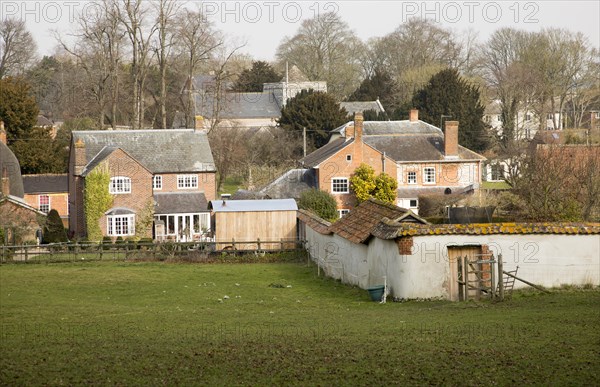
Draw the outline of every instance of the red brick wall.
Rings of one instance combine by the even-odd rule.
[[[41,194],[42,195],[48,195],[50,198],[50,209],[55,209],[59,214],[62,220],[65,227],[69,227],[69,210],[68,206],[69,198],[68,193],[54,193],[52,194]],[[40,194],[29,194],[24,195],[24,200],[31,206],[35,208],[39,209],[39,198]]]
[[[398,251],[400,255],[412,255],[413,242],[413,238],[409,236],[407,237],[403,237],[396,239],[396,243],[398,247]]]
[[[216,172],[202,172],[200,173],[183,173],[161,174],[163,183],[162,190],[158,190],[155,192],[204,192],[207,200],[210,201],[216,199]],[[196,174],[198,177],[198,189],[177,189],[177,176],[183,174]]]
[[[19,243],[36,240],[36,230],[40,228],[38,221],[38,213],[8,201],[5,201],[0,204],[0,227],[5,228],[13,228],[15,227],[21,230],[19,237],[16,243]]]
[[[357,204],[353,193],[344,194],[333,193],[331,185],[333,178],[349,178],[360,165],[361,163],[365,163],[374,168],[376,174],[382,173],[383,168],[382,154],[378,151],[360,141],[355,141],[324,162],[319,167],[317,177],[318,185],[320,189],[332,194],[338,203],[338,209],[351,209]],[[397,173],[396,163],[391,159],[386,157],[385,162],[385,172],[396,179]],[[347,155],[352,155],[352,161],[347,161]],[[345,129],[353,132],[353,128],[349,128]]]
[[[481,181],[481,173],[479,169],[479,162],[457,163],[437,163],[434,162],[430,163],[408,163],[402,164],[398,170],[400,174],[397,178],[399,187],[409,188],[442,186],[443,187],[452,187],[463,186],[475,183],[480,185]],[[436,180],[435,184],[424,183],[423,169],[427,167],[434,167],[436,172],[435,174]],[[416,171],[417,180],[417,184],[408,184],[408,171]],[[460,176],[465,172],[461,168],[461,166],[469,165],[469,169],[466,176]]]
[[[121,176],[131,178],[131,193],[113,195],[114,199],[112,208],[122,207],[133,210],[136,214],[136,219],[146,206],[153,203],[152,180],[152,174],[126,153],[119,148],[109,156],[106,161],[108,165],[111,177]],[[103,216],[100,220],[100,226],[104,236],[107,234],[107,216]],[[140,230],[136,229],[136,234],[147,237],[151,237],[152,233],[151,226],[146,230]]]

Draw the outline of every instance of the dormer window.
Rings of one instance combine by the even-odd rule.
[[[109,192],[112,194],[124,194],[131,193],[131,179],[128,177],[117,176],[110,179]]]

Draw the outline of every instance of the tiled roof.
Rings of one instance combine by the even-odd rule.
[[[364,136],[363,141],[374,148],[396,161],[404,162],[423,161],[440,161],[445,159],[444,150],[444,139],[443,135],[424,135],[416,134],[414,135],[401,135],[397,136],[393,135],[385,136]],[[459,145],[458,150],[459,160],[484,160],[485,158]]]
[[[442,135],[442,131],[438,128],[423,121],[417,120],[419,121],[412,122],[408,120],[403,120],[399,121],[363,121],[363,136],[382,136],[405,135],[411,134],[432,135]],[[331,131],[332,134],[338,134],[344,137],[346,128],[353,125],[353,121],[351,121]]]
[[[372,110],[378,113],[385,111],[383,107],[377,99],[376,101],[356,101],[340,102],[340,107],[344,108],[348,113],[352,114],[356,112],[361,113],[365,111]]]
[[[174,214],[181,213],[191,213],[204,212],[208,211],[208,204],[204,193],[200,192],[174,193],[168,192],[166,193],[154,193],[154,199],[155,203],[154,210],[156,215]]]
[[[323,162],[354,141],[353,139],[348,140],[348,141],[344,138],[340,138],[330,142],[322,147],[316,150],[299,161],[305,167],[311,168],[316,167]]]
[[[23,175],[23,180],[24,192],[27,194],[50,193],[64,193],[68,192],[68,174],[41,174],[39,175]]]
[[[366,241],[369,237],[373,228],[384,218],[393,219],[400,222],[417,222],[422,224],[427,222],[420,218],[410,210],[398,207],[392,204],[385,203],[375,199],[369,199],[353,209],[349,213],[333,224],[328,230],[354,243],[361,243]]]
[[[220,102],[222,109],[219,113],[219,119],[235,119],[262,118],[279,118],[281,115],[281,109],[274,95],[270,92],[238,93],[226,92]],[[208,118],[212,118],[214,113],[214,108],[216,101],[211,93],[200,94],[199,92],[196,96],[197,115],[198,114]]]
[[[600,223],[500,223],[478,224],[459,224],[437,225],[421,225],[400,223],[387,219],[383,219],[373,230],[372,235],[382,239],[393,239],[404,236],[422,236],[445,235],[479,235],[502,234],[600,234]]]
[[[117,148],[121,148],[151,172],[155,173],[194,172],[215,172],[215,166],[208,140],[205,132],[191,129],[164,129],[162,130],[120,130],[74,131],[72,142],[77,143],[80,139],[85,145],[86,157],[89,163],[100,154],[106,146],[105,152],[113,151]]]
[[[298,219],[309,227],[313,230],[320,234],[324,235],[328,235],[333,233],[329,230],[331,223],[322,219],[313,213],[306,210],[300,209],[297,214]]]

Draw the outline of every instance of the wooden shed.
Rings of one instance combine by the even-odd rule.
[[[297,239],[297,205],[294,199],[274,199],[272,200],[217,200],[210,202],[209,208],[212,212],[212,222],[217,250],[227,249],[244,250],[268,250],[287,249],[295,247]]]

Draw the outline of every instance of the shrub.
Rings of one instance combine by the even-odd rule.
[[[313,212],[323,219],[330,221],[334,221],[338,219],[337,204],[333,196],[326,192],[313,188],[308,190],[307,190],[302,193],[298,203],[299,208]]]
[[[112,238],[108,236],[104,236],[101,243],[104,250],[108,250],[112,248],[113,246]]]
[[[52,243],[56,243],[67,242],[68,240],[66,232],[59,214],[54,208],[48,213],[47,220],[42,230],[43,239],[43,243],[47,244]]]

